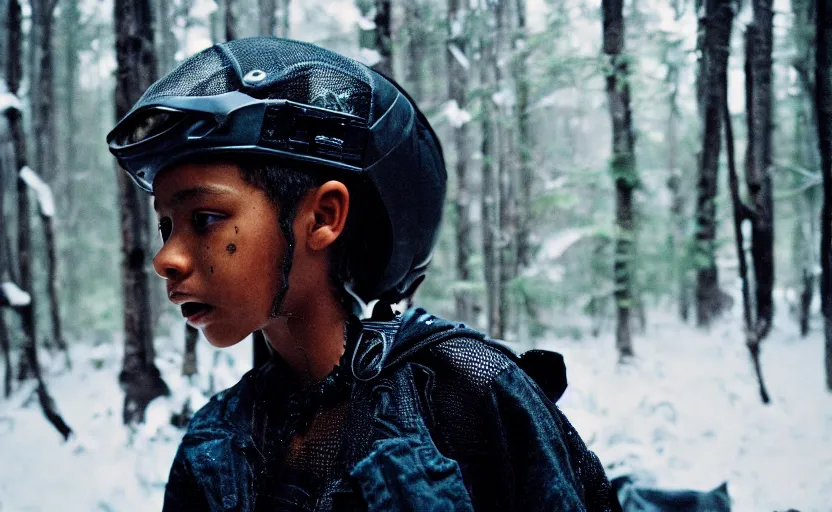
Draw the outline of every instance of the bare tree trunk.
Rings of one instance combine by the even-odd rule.
[[[392,21],[391,0],[355,0],[361,14],[366,17],[374,11],[374,28],[370,30],[361,30],[359,36],[360,47],[378,51],[379,61],[371,67],[386,76],[393,77],[393,59],[392,48],[393,44],[391,23]]]
[[[689,258],[687,253],[686,234],[685,196],[683,192],[684,174],[679,165],[678,155],[680,114],[678,102],[680,65],[680,59],[684,54],[679,40],[667,40],[665,44],[664,60],[668,69],[665,82],[669,91],[668,101],[669,113],[667,130],[668,170],[670,177],[667,183],[671,198],[671,245],[674,256],[675,276],[678,294],[678,309],[680,318],[684,321],[688,321],[690,306]],[[674,5],[674,18],[677,23],[681,19],[683,11],[681,6],[677,1]]]
[[[773,304],[772,295],[774,280],[774,231],[773,202],[770,170],[771,166],[772,100],[771,90],[772,72],[772,0],[753,0],[754,20],[746,29],[746,73],[748,136],[746,160],[746,182],[748,187],[753,215],[750,217],[752,229],[751,251],[754,270],[756,316],[754,328],[757,333],[756,339],[758,343],[769,333],[773,316]]]
[[[32,84],[31,95],[36,105],[34,119],[35,149],[38,165],[35,170],[48,184],[53,184],[55,176],[55,150],[57,138],[55,130],[55,120],[52,113],[54,106],[54,87],[52,49],[53,21],[55,5],[55,0],[32,0],[32,7],[33,24],[37,26],[36,34],[38,63],[39,67],[37,84]]]
[[[72,431],[59,414],[42,377],[38,360],[35,321],[35,303],[32,291],[31,256],[31,232],[28,191],[26,182],[18,175],[17,182],[18,204],[18,264],[20,268],[20,288],[31,295],[29,303],[19,308],[25,338],[24,357],[26,369],[24,376],[33,375],[38,382],[37,391],[40,405],[46,417],[66,440]],[[20,61],[21,57],[20,41],[21,37],[21,10],[18,0],[11,0],[8,9],[8,49],[9,53],[7,73],[8,87],[11,94],[18,95],[21,73]],[[15,146],[15,168],[20,169],[27,167],[27,157],[21,113],[18,109],[7,109],[6,113]]]
[[[424,100],[423,72],[425,41],[426,34],[425,21],[425,8],[422,0],[408,0],[404,5],[404,18],[402,26],[406,32],[406,52],[405,75],[404,79],[405,85],[412,98],[419,102]]]
[[[493,35],[488,28],[488,20],[492,13],[487,9],[481,9],[478,14],[481,18],[480,29],[480,62],[478,63],[480,75],[481,125],[482,182],[481,203],[481,211],[484,281],[486,289],[486,305],[488,332],[491,336],[496,337],[496,332],[500,331],[498,280],[499,272],[497,267],[496,246],[498,221],[496,208],[497,204],[497,186],[494,165],[498,157],[496,149],[494,118],[496,114],[492,95],[494,91],[494,74],[496,55]]]
[[[742,283],[743,313],[746,341],[754,364],[762,402],[765,404],[769,403],[769,397],[762,376],[759,357],[759,345],[760,339],[753,319],[748,268],[745,250],[744,236],[742,230],[742,222],[750,218],[752,214],[749,209],[741,200],[739,190],[739,181],[735,163],[734,140],[730,115],[726,98],[723,107],[723,121],[725,126],[726,152],[729,170],[729,186],[733,209],[733,214],[736,248],[739,266],[739,273]]]
[[[225,36],[227,42],[238,38],[235,13],[235,0],[225,0],[224,22]]]
[[[796,54],[792,61],[792,65],[796,72],[801,91],[796,103],[797,119],[795,127],[795,159],[798,164],[807,169],[819,169],[821,164],[818,152],[817,135],[817,120],[814,102],[814,61],[815,13],[811,0],[791,0],[794,17],[794,27],[792,31],[795,40]],[[818,265],[817,254],[814,249],[819,239],[818,212],[819,208],[818,191],[816,187],[810,187],[802,194],[796,197],[794,203],[797,214],[793,247],[796,265],[801,275],[801,289],[798,319],[802,337],[807,336],[809,331],[810,310],[815,288],[815,269]],[[805,178],[795,172],[795,187],[802,186]]]
[[[280,37],[287,38],[291,37],[291,13],[290,9],[291,5],[291,0],[279,0],[279,5],[278,11],[279,17],[278,34]]]
[[[175,24],[175,18],[173,14],[173,7],[170,0],[158,0],[156,3],[158,16],[159,16],[155,31],[157,35],[158,47],[157,53],[159,57],[158,62],[158,74],[163,75],[170,71],[174,66],[175,62],[175,54],[178,45],[176,37],[173,31]]]
[[[634,274],[633,247],[634,228],[632,194],[638,179],[635,165],[634,140],[632,125],[627,57],[623,54],[625,31],[622,0],[602,0],[604,51],[609,59],[606,87],[613,132],[613,153],[611,167],[616,189],[616,220],[617,228],[614,269],[615,294],[617,313],[616,346],[622,358],[633,356],[630,315],[633,302],[632,282]]]
[[[155,398],[169,394],[169,389],[162,379],[156,366],[152,335],[147,265],[149,206],[146,196],[135,187],[125,172],[118,170],[121,212],[122,268],[122,286],[123,290],[125,350],[123,365],[119,380],[125,391],[123,418],[125,424],[142,422],[147,405]],[[154,53],[150,0],[116,0],[114,12],[116,35],[117,74],[115,103],[117,119],[122,119],[156,77],[156,59]]]
[[[701,47],[702,55],[699,74],[700,92],[700,112],[702,116],[702,148],[699,158],[699,174],[697,192],[694,260],[697,268],[696,303],[697,325],[701,327],[708,326],[724,310],[726,298],[719,287],[718,272],[715,261],[716,235],[716,201],[722,118],[721,108],[726,96],[727,65],[733,19],[736,7],[734,0],[705,0],[705,17],[700,19]]]
[[[196,349],[199,333],[197,329],[186,323],[185,328],[185,349],[183,357],[183,362],[182,373],[184,377],[190,377],[198,374],[197,355]]]
[[[6,153],[8,145],[5,139],[6,135],[2,128],[6,128],[7,123],[3,119],[0,128],[0,284],[8,280],[8,268],[12,264],[7,257],[7,246],[5,208],[5,200],[7,180],[6,175],[12,175],[6,164],[8,161]],[[0,305],[0,348],[3,352],[5,363],[4,386],[4,395],[7,399],[11,394],[12,388],[13,372],[10,341],[3,309]],[[6,32],[0,32],[2,36],[6,36]],[[7,58],[2,61],[7,66]],[[1,41],[7,41],[5,37]]]
[[[823,178],[823,206],[821,222],[821,239],[820,256],[822,272],[821,279],[821,294],[824,323],[826,383],[828,391],[832,391],[832,249],[832,175],[832,3],[824,0],[815,0],[817,16],[816,21],[816,40],[817,44],[816,69],[816,100],[819,148],[822,163],[821,170]]]
[[[265,36],[272,36],[276,35],[277,23],[277,4],[276,0],[258,0],[259,24],[259,34]]]
[[[498,339],[505,339],[509,330],[508,326],[511,316],[511,299],[509,293],[509,286],[514,277],[516,249],[516,214],[514,204],[515,191],[511,160],[509,156],[512,137],[512,123],[515,117],[506,101],[497,103],[496,142],[495,150],[497,163],[497,206],[498,232],[496,247],[496,295],[497,305],[491,334]],[[494,2],[491,9],[494,22],[494,47],[495,57],[492,64],[494,68],[495,89],[500,92],[507,90],[503,67],[503,60],[499,56],[510,53],[511,39],[506,37],[507,29],[507,10],[504,2]]]
[[[460,285],[455,292],[456,317],[460,321],[468,323],[473,322],[472,297],[469,285],[472,280],[470,262],[472,253],[471,226],[472,193],[467,164],[471,154],[467,123],[458,122],[452,126],[456,157],[454,169],[456,176],[455,206],[456,256],[456,274]],[[469,66],[466,54],[469,48],[470,26],[468,18],[469,13],[463,0],[448,0],[448,19],[449,35],[446,56],[448,71],[448,92],[450,100],[456,102],[459,109],[464,110],[468,107],[467,96],[469,85]]]

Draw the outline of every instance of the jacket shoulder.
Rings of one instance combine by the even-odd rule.
[[[217,437],[224,433],[231,434],[243,431],[250,425],[253,404],[251,380],[254,374],[253,370],[246,373],[235,385],[216,394],[202,407],[196,412],[188,425],[186,436],[191,438],[196,437],[204,439],[208,437]]]

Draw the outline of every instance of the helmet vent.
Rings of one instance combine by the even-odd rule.
[[[266,78],[266,73],[259,69],[255,69],[250,71],[243,77],[243,81],[247,84],[257,83],[260,82]]]

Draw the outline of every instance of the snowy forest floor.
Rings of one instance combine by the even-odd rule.
[[[789,318],[781,318],[763,347],[762,364],[772,403],[762,406],[738,321],[728,320],[704,334],[662,313],[652,313],[646,333],[635,336],[636,361],[626,366],[617,365],[612,336],[549,340],[536,346],[562,352],[568,365],[569,389],[558,403],[613,476],[632,470],[651,476],[659,487],[708,490],[727,480],[734,511],[832,511],[832,394],[823,391],[823,339],[817,330],[802,340]],[[216,391],[234,384],[250,362],[249,342],[219,352],[202,340],[198,346],[200,377],[190,384],[180,376],[183,329],[177,328],[171,336],[157,339],[158,364],[174,395],[151,403],[146,423],[133,433],[121,425],[122,394],[117,382],[121,359],[120,340],[95,346],[76,342],[72,349],[73,370],[63,370],[59,358],[44,363],[48,384],[61,412],[76,434],[66,444],[43,417],[29,386],[18,389],[9,401],[0,399],[0,512],[49,510],[126,512],[160,510],[167,473],[182,432],[169,424],[171,412],[180,410],[186,396],[196,408],[205,402],[211,373]]]

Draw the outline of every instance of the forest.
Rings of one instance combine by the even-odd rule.
[[[735,510],[825,510],[832,501],[832,134],[832,3],[820,0],[0,0],[0,352],[4,363],[0,411],[0,452],[29,460],[17,469],[0,470],[0,510],[57,508],[67,496],[75,496],[83,510],[145,510],[159,507],[167,470],[189,416],[213,394],[233,384],[257,359],[250,342],[224,351],[210,348],[167,300],[164,284],[153,272],[152,257],[162,245],[150,197],[137,189],[107,150],[106,135],[149,86],[191,55],[218,42],[264,34],[311,42],[353,58],[397,80],[420,105],[442,140],[449,182],[441,233],[428,276],[410,303],[481,330],[517,351],[543,347],[565,354],[570,388],[560,405],[611,472],[622,467],[654,473],[654,481],[670,487],[710,489],[727,480]],[[63,482],[58,498],[37,497],[38,473],[51,464],[52,479]],[[92,468],[99,483],[90,486],[67,477],[71,467]]]

